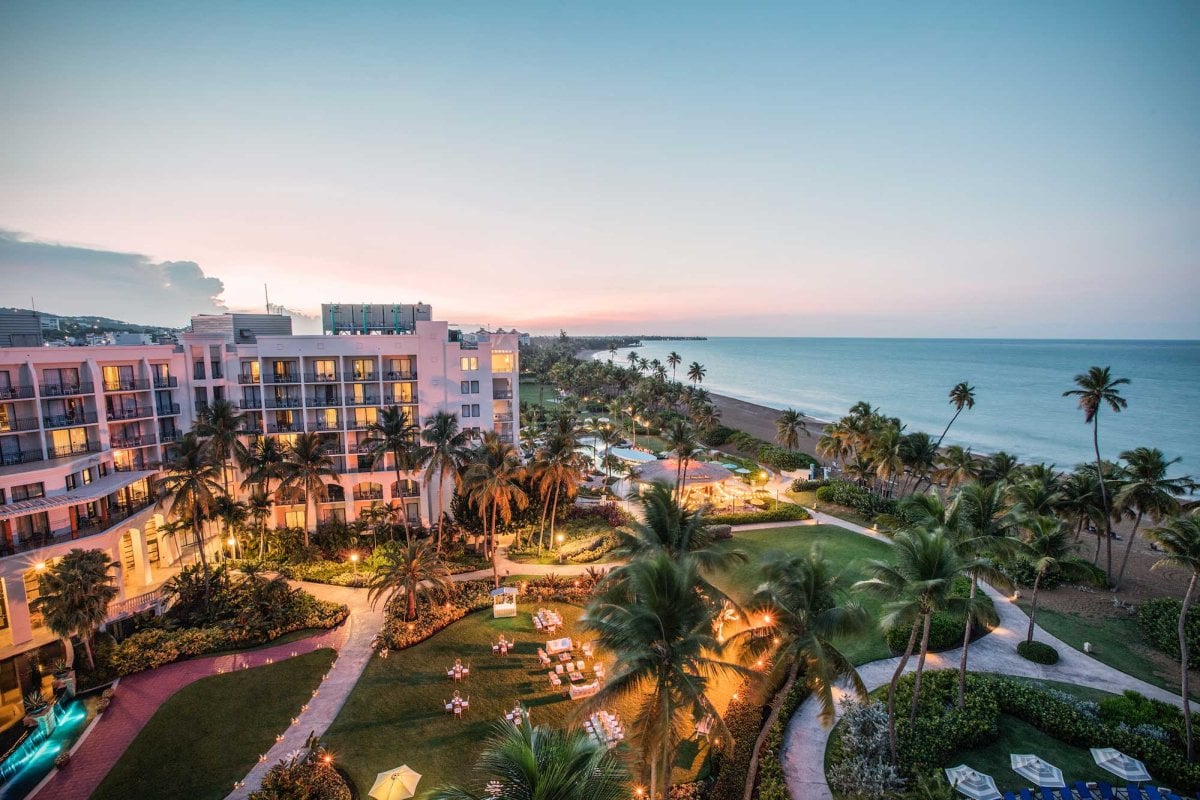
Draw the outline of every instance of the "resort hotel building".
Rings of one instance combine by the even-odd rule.
[[[462,429],[493,430],[515,443],[518,400],[518,334],[480,331],[466,336],[443,321],[433,321],[429,305],[324,306],[325,335],[293,335],[290,317],[274,314],[198,315],[176,344],[45,347],[35,314],[0,313],[0,701],[0,728],[9,722],[2,714],[18,715],[31,650],[56,639],[29,605],[38,594],[38,573],[73,547],[105,550],[117,563],[118,599],[111,605],[111,621],[158,605],[160,585],[198,555],[189,530],[171,534],[165,507],[157,505],[156,481],[173,442],[192,427],[206,405],[221,398],[230,401],[245,418],[246,442],[263,435],[289,441],[304,431],[318,434],[337,466],[339,485],[330,484],[328,501],[317,505],[319,521],[352,520],[371,502],[395,503],[412,520],[427,524],[438,515],[415,472],[397,482],[390,455],[382,464],[365,455],[368,429],[382,406],[399,405],[417,425],[440,410],[458,415]],[[303,526],[303,499],[275,495],[274,526]],[[214,530],[204,546],[214,556],[226,549]],[[235,487],[243,476],[230,476]]]

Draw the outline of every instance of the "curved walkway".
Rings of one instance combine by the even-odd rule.
[[[1012,601],[986,583],[980,586],[993,600],[1000,621],[996,629],[969,645],[969,666],[971,670],[1076,684],[1116,693],[1131,689],[1153,698],[1179,704],[1179,696],[1119,671],[1077,650],[1051,635],[1039,626],[1035,627],[1035,638],[1058,649],[1060,660],[1056,665],[1038,665],[1019,656],[1014,648],[1025,636],[1030,618]],[[825,776],[824,757],[830,730],[819,722],[817,703],[804,703],[787,725],[781,752],[781,761],[791,796],[797,800],[831,800],[832,795]],[[868,690],[873,690],[888,683],[899,661],[896,656],[862,665],[857,669]],[[940,654],[930,654],[926,661],[926,669],[957,668],[960,651],[955,650]],[[860,526],[813,511],[816,520],[877,538],[881,535]],[[915,668],[915,658],[910,660],[906,672]]]

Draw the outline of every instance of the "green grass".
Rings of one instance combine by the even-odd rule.
[[[519,385],[520,401],[534,405],[541,405],[551,408],[557,407],[557,403],[552,401],[556,400],[559,396],[556,388],[550,384],[543,384],[533,381],[520,380]],[[542,390],[542,396],[539,401],[539,390]]]
[[[1069,745],[1044,733],[1031,725],[1013,716],[1002,714],[999,719],[999,735],[985,747],[957,752],[945,767],[964,764],[993,777],[1000,791],[1013,791],[1030,786],[1029,780],[1011,771],[1010,754],[1035,754],[1062,770],[1065,779],[1072,782],[1077,780],[1090,781],[1100,780],[1113,781],[1113,777],[1095,764],[1088,749]]]
[[[287,633],[269,641],[246,648],[236,648],[209,652],[196,656],[196,658],[207,658],[238,653],[246,653],[265,648],[293,642],[326,632],[326,629],[314,628],[306,628]]]
[[[862,562],[867,559],[888,557],[890,548],[887,544],[836,526],[820,525],[805,525],[792,527],[739,532],[722,546],[743,550],[749,557],[749,561],[714,579],[715,585],[742,602],[749,598],[760,581],[758,566],[767,552],[774,551],[800,554],[807,553],[813,546],[819,546],[827,559],[841,566],[839,574],[842,586],[848,589],[854,582],[865,577],[861,569]],[[891,656],[882,634],[877,625],[872,625],[865,635],[837,643],[856,665]],[[879,602],[872,597],[857,597],[871,620],[879,619]]]
[[[322,649],[271,665],[204,678],[185,687],[165,702],[146,725],[94,793],[91,800],[154,800],[186,797],[195,800],[223,798],[269,748],[318,685],[336,655],[332,649]],[[136,698],[118,698],[117,702],[136,702]]]
[[[862,514],[851,508],[827,502],[817,502],[815,491],[797,492],[787,491],[784,495],[794,502],[801,505],[864,527],[871,527],[874,523],[873,517]]]

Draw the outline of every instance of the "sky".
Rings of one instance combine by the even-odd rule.
[[[1200,4],[1193,2],[799,3],[489,2],[421,3],[78,3],[5,1],[0,18],[0,303],[63,313],[95,313],[144,323],[183,325],[191,313],[262,308],[265,283],[272,302],[311,316],[322,302],[428,302],[439,319],[544,332],[771,335],[1122,338],[1200,338]]]

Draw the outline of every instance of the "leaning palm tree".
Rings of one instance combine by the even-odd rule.
[[[240,414],[233,403],[224,399],[217,399],[202,409],[196,427],[196,432],[205,442],[222,466],[222,481],[226,494],[232,494],[231,477],[234,463],[244,458],[246,454],[246,449],[240,438],[245,420],[244,415]]]
[[[682,362],[682,358],[676,351],[672,351],[667,355],[666,363],[671,367],[672,373],[672,381],[676,380],[676,369]]]
[[[444,486],[447,480],[453,479],[457,482],[458,476],[467,460],[470,435],[460,430],[458,416],[440,410],[426,420],[420,435],[423,444],[418,458],[425,466],[423,478],[428,504],[432,504],[431,486],[434,479],[438,481],[437,498],[437,548],[440,553],[443,542],[444,516],[442,511]],[[431,506],[429,512],[431,526],[436,516]]]
[[[543,501],[538,547],[539,554],[543,548],[547,515],[550,523],[550,542],[554,542],[558,509],[560,498],[571,501],[577,493],[586,461],[578,451],[578,439],[571,430],[565,430],[551,435],[545,445],[536,452],[530,467],[531,477]]]
[[[423,594],[427,597],[446,597],[452,587],[450,571],[428,539],[410,541],[402,548],[394,544],[386,545],[378,551],[381,555],[380,564],[369,580],[368,587],[368,598],[373,608],[381,598],[385,601],[385,607],[397,595],[403,591],[406,599],[405,621],[415,620],[417,594]]]
[[[547,726],[533,727],[526,712],[520,723],[496,722],[475,768],[481,788],[476,791],[449,785],[434,791],[430,800],[491,800],[501,797],[511,800],[624,800],[632,795],[627,776],[619,756],[579,728],[565,729]]]
[[[301,492],[305,502],[305,518],[304,541],[305,547],[309,547],[311,534],[315,532],[317,503],[328,499],[328,486],[326,479],[338,484],[338,472],[322,441],[316,433],[302,433],[297,436],[288,451],[287,459],[284,463],[284,475],[280,487],[281,491]],[[310,516],[310,505],[314,511]]]
[[[1143,517],[1148,516],[1157,524],[1165,517],[1175,514],[1179,509],[1179,498],[1196,487],[1190,477],[1171,478],[1167,476],[1168,468],[1179,462],[1180,458],[1168,460],[1160,449],[1140,447],[1120,453],[1120,458],[1125,462],[1121,471],[1121,486],[1114,498],[1114,505],[1120,511],[1134,516],[1134,525],[1127,542],[1113,591],[1120,589],[1130,553]]]
[[[1130,384],[1127,378],[1112,378],[1109,367],[1092,366],[1087,373],[1076,375],[1074,379],[1077,388],[1062,392],[1064,397],[1070,396],[1079,397],[1079,406],[1084,412],[1085,423],[1092,425],[1096,468],[1100,475],[1104,474],[1098,439],[1099,412],[1106,404],[1113,413],[1118,413],[1127,406],[1127,401],[1121,395],[1118,386]],[[1106,573],[1111,581],[1112,566],[1111,504],[1107,489],[1102,479],[1099,486],[1104,517],[1104,533],[1106,540]]]
[[[397,488],[402,484],[402,472],[410,472],[421,468],[421,449],[416,445],[420,429],[413,424],[405,411],[394,405],[379,410],[375,420],[367,429],[367,437],[365,441],[368,456],[376,467],[382,466],[389,454],[393,457],[393,463]],[[412,538],[406,514],[400,514],[407,540]]]
[[[950,445],[938,455],[935,469],[932,473],[932,480],[951,488],[968,483],[978,477],[980,468],[979,462],[969,448],[956,445]]]
[[[596,636],[597,644],[613,654],[617,666],[590,704],[599,707],[633,701],[638,709],[630,725],[642,764],[649,767],[649,796],[667,798],[672,784],[671,772],[677,749],[691,720],[712,716],[714,737],[725,743],[732,738],[718,710],[707,696],[712,683],[723,676],[747,675],[749,671],[723,657],[724,647],[713,634],[713,605],[698,590],[700,573],[694,557],[672,558],[664,552],[625,564],[623,581],[603,584],[607,588],[590,603],[580,621],[581,627]]]
[[[462,482],[469,501],[477,509],[484,526],[487,551],[492,561],[494,584],[498,589],[500,584],[496,538],[497,522],[511,523],[514,508],[525,509],[530,499],[520,484],[525,476],[525,469],[521,462],[519,451],[511,444],[503,440],[494,432],[486,432],[476,460],[468,466],[463,475]]]
[[[203,522],[213,510],[216,498],[223,493],[222,479],[225,469],[213,459],[211,450],[205,446],[194,432],[189,432],[180,439],[171,450],[171,457],[164,466],[164,473],[157,484],[159,493],[157,504],[160,508],[170,497],[168,513],[179,519],[187,518],[190,522],[204,576],[204,602],[208,605],[210,586],[210,573],[204,546],[202,530]]]
[[[975,406],[975,389],[965,381],[957,384],[951,389],[948,395],[950,404],[954,406],[956,410],[954,414],[936,443],[935,450],[939,448],[950,428],[964,409],[969,410]]]
[[[1022,549],[1032,562],[1035,573],[1031,596],[1026,642],[1032,642],[1035,628],[1041,582],[1048,575],[1060,575],[1070,580],[1091,581],[1093,573],[1086,562],[1073,555],[1079,545],[1073,541],[1066,525],[1059,518],[1052,516],[1039,516],[1028,520],[1024,524],[1029,538]]]
[[[965,567],[952,538],[941,531],[922,528],[915,528],[897,533],[892,542],[893,559],[867,561],[864,571],[872,577],[855,584],[855,588],[874,594],[885,601],[881,623],[885,629],[898,625],[912,624],[905,650],[889,683],[887,704],[889,723],[889,736],[893,762],[896,758],[895,703],[896,688],[921,634],[917,670],[914,684],[910,720],[915,719],[925,658],[927,654],[931,619],[934,612],[945,610],[960,610],[963,603],[954,601],[950,594],[954,579],[963,573]]]
[[[833,686],[839,682],[848,683],[860,697],[866,697],[866,688],[852,663],[832,642],[834,637],[859,634],[865,630],[868,617],[857,603],[839,604],[837,596],[838,577],[819,549],[815,548],[806,555],[775,554],[766,557],[762,567],[763,582],[751,600],[755,611],[750,618],[764,621],[762,625],[748,628],[731,639],[731,643],[745,643],[752,656],[771,655],[771,674],[765,683],[780,686],[771,703],[771,709],[762,727],[751,756],[743,800],[751,800],[760,756],[767,737],[779,716],[783,704],[803,670],[808,688],[820,705],[822,722],[832,723],[835,709]]]
[[[687,376],[694,386],[698,386],[703,381],[706,376],[706,370],[704,366],[695,360],[690,364],[687,372]]]
[[[90,670],[95,670],[92,642],[93,632],[107,620],[109,605],[119,592],[111,570],[119,566],[103,551],[74,548],[38,576],[39,596],[30,604],[33,610],[42,614],[46,626],[63,640],[67,663],[73,663],[72,636],[78,636],[83,643]]]
[[[804,417],[801,412],[791,408],[786,408],[776,420],[776,441],[790,451],[794,451],[799,446],[801,433],[808,437],[809,433]]]
[[[265,561],[266,556],[266,539],[267,521],[270,516],[273,505],[271,498],[262,492],[258,491],[252,493],[246,502],[247,513],[252,520],[259,534],[259,562]]]
[[[1181,693],[1186,739],[1186,752],[1188,760],[1192,760],[1194,755],[1189,686],[1189,652],[1186,625],[1187,617],[1200,573],[1200,512],[1194,511],[1187,515],[1173,517],[1163,525],[1147,530],[1146,535],[1160,546],[1166,555],[1154,565],[1155,569],[1173,566],[1187,569],[1191,574],[1181,607],[1177,626],[1181,657]]]

